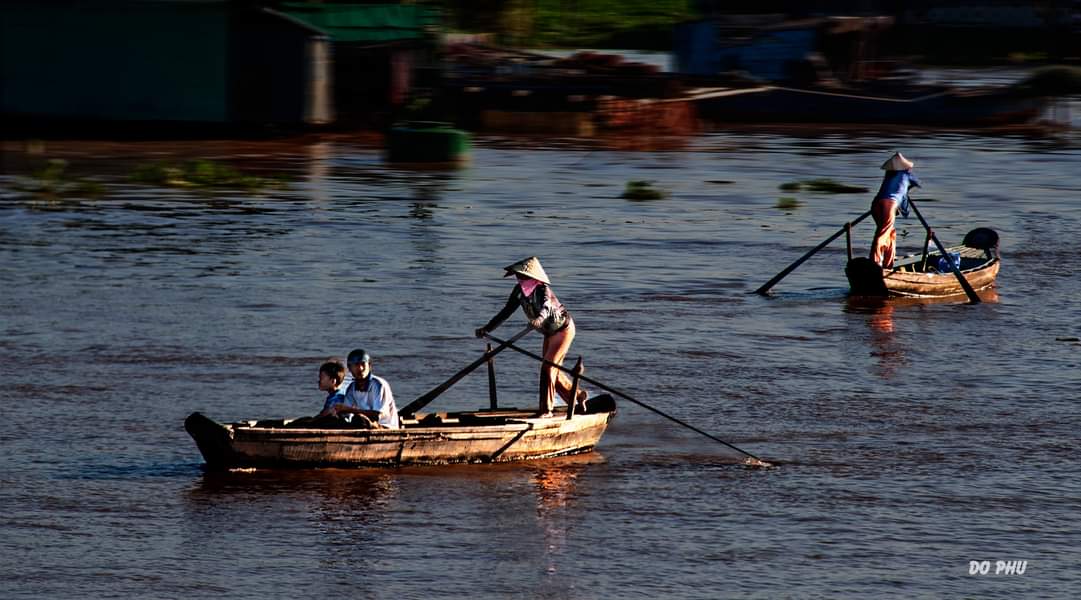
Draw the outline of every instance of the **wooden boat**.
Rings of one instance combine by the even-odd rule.
[[[691,95],[699,116],[708,121],[732,124],[757,123],[779,124],[802,123],[866,125],[902,125],[962,128],[1024,124],[1036,120],[1048,104],[1043,86],[956,86],[925,83],[915,71],[899,69],[896,61],[876,55],[872,50],[884,46],[877,41],[892,24],[890,18],[838,16],[789,20],[742,15],[738,18],[712,17],[678,24],[674,29],[674,54],[676,70],[686,76],[685,84],[699,83]],[[1058,74],[1046,78],[1052,89],[1070,76]]]
[[[452,127],[450,123],[427,121],[414,121],[397,124],[391,128],[386,137],[386,157],[389,162],[402,163],[444,164],[450,166],[462,165],[468,163],[470,145],[468,133]]]
[[[401,418],[401,429],[360,429],[340,421],[332,425],[312,418],[249,421],[221,424],[197,412],[185,419],[185,428],[195,441],[209,468],[224,469],[241,467],[394,466],[413,464],[483,463],[531,460],[590,451],[599,441],[615,413],[616,405],[611,395],[603,394],[589,399],[586,410],[568,418],[566,408],[561,407],[552,417],[537,417],[535,411],[503,409],[442,413],[423,413]]]
[[[902,257],[896,261],[892,270],[885,271],[867,257],[851,258],[844,271],[849,281],[852,295],[863,296],[939,297],[961,295],[965,292],[955,274],[946,264],[940,252],[934,251]],[[946,248],[949,254],[960,261],[959,269],[974,291],[978,292],[993,286],[1000,268],[997,233],[987,228],[978,228],[969,232],[965,237],[962,245]]]
[[[761,86],[741,89],[696,89],[691,96],[700,116],[710,121],[744,123],[904,124],[922,126],[967,127],[996,126],[1027,123],[1036,119],[1047,104],[1045,99],[1017,94],[1013,89],[954,89],[941,86],[926,86],[907,89],[848,88],[844,89]]]

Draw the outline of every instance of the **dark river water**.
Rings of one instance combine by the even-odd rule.
[[[477,136],[469,168],[445,171],[395,168],[384,163],[377,142],[346,137],[239,143],[45,143],[5,146],[0,184],[0,534],[0,598],[780,598],[1069,598],[1081,588],[1081,469],[1077,454],[1081,368],[1081,144],[1077,138],[935,132],[727,131],[679,139],[567,141]],[[529,255],[538,255],[579,328],[570,357],[583,356],[591,376],[779,466],[767,470],[743,468],[732,450],[626,402],[594,453],[522,465],[209,473],[181,422],[195,410],[222,421],[314,414],[322,405],[315,374],[322,359],[364,346],[404,406],[483,352],[472,332],[502,306],[510,289],[501,267]],[[846,298],[843,237],[761,297],[750,292],[869,206],[870,195],[781,192],[780,184],[819,178],[876,189],[880,163],[896,149],[915,161],[925,187],[912,196],[947,245],[979,225],[999,231],[1004,262],[997,288],[983,303],[857,303]],[[149,160],[186,157],[222,160],[245,171],[289,176],[287,188],[254,192],[166,189],[132,183],[125,176]],[[101,181],[105,194],[49,196],[18,191],[49,157],[67,159],[69,177]],[[504,403],[535,406],[536,365],[506,352],[496,359]],[[486,378],[469,377],[431,406],[439,411],[487,404]],[[634,202],[619,197],[630,180],[649,180],[668,197]],[[900,221],[900,254],[916,251],[924,234],[915,218]],[[866,221],[855,228],[855,251],[865,253],[872,228]],[[999,573],[998,561],[1023,561],[1023,573]],[[496,333],[509,337],[525,324],[518,314]]]

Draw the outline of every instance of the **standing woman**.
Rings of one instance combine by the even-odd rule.
[[[915,164],[897,152],[880,167],[886,171],[881,185],[871,205],[871,212],[876,225],[876,230],[871,244],[870,259],[884,269],[892,269],[896,243],[895,218],[898,211],[907,218],[909,214],[909,203],[908,192],[911,187],[920,187],[919,182],[911,171]]]
[[[516,308],[521,307],[532,327],[544,335],[542,355],[547,360],[561,366],[575,335],[575,324],[569,313],[560,302],[550,287],[550,282],[537,257],[530,257],[506,267],[505,276],[516,275],[517,284],[512,291],[504,308],[485,325],[474,332],[479,338],[496,328],[512,314]],[[575,400],[571,395],[573,382],[566,372],[544,363],[541,372],[541,383],[546,389],[539,408],[542,416],[551,416],[557,392],[569,406]],[[580,387],[577,394],[578,405],[583,406],[588,394]]]

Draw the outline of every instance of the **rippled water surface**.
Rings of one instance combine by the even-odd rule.
[[[1076,140],[931,132],[707,132],[684,139],[561,141],[478,137],[469,168],[453,172],[388,167],[372,140],[334,138],[235,143],[54,143],[6,146],[0,178],[0,507],[0,597],[369,597],[374,598],[1071,597],[1081,585],[1079,418],[1081,154]],[[502,266],[538,254],[579,326],[571,356],[583,355],[590,375],[781,467],[762,471],[739,467],[731,450],[626,402],[594,453],[517,465],[208,474],[181,421],[197,409],[219,420],[311,414],[322,405],[315,372],[322,358],[365,346],[403,405],[440,382],[483,351],[470,333],[501,306],[509,290]],[[957,243],[975,225],[999,230],[1004,261],[997,289],[982,304],[916,303],[859,304],[846,298],[843,237],[781,282],[769,298],[748,293],[869,206],[870,195],[778,191],[782,183],[818,178],[876,188],[880,163],[897,148],[913,159],[926,186],[913,196],[944,242]],[[130,183],[125,176],[141,163],[168,157],[216,158],[248,171],[290,176],[288,188],[256,193],[162,189]],[[106,192],[97,199],[18,192],[47,158],[67,158],[71,176],[100,180]],[[497,359],[503,401],[533,406],[536,366],[506,352]],[[457,410],[487,404],[486,380],[480,374],[453,388],[432,407]],[[619,198],[629,180],[651,180],[668,198],[637,202]],[[916,219],[901,220],[901,253],[915,251],[923,234]],[[998,560],[1027,561],[1023,575],[993,575]],[[854,249],[865,253],[871,226],[856,227]],[[970,561],[991,561],[991,575],[969,575]],[[499,332],[509,336],[524,324],[517,315]]]

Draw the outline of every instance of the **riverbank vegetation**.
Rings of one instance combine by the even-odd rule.
[[[493,34],[496,44],[523,48],[581,48],[668,51],[672,49],[674,27],[679,23],[704,17],[696,9],[696,1],[682,0],[427,0],[444,11],[447,27],[452,31]],[[1078,61],[1075,37],[1061,27],[1047,29],[1035,27],[1011,29],[989,23],[982,26],[959,27],[949,24],[914,21],[896,25],[884,34],[880,49],[884,56],[903,56],[912,61],[928,64],[953,65],[1033,64]]]
[[[184,162],[158,162],[143,164],[137,167],[129,178],[132,182],[155,186],[199,189],[218,188],[241,189],[251,191],[257,191],[269,188],[281,188],[286,186],[286,179],[278,177],[267,178],[241,172],[224,163],[203,159]]]
[[[46,200],[58,200],[66,198],[95,198],[104,195],[106,189],[100,182],[82,177],[73,176],[68,170],[68,161],[61,159],[50,159],[45,166],[33,173],[31,178],[22,177],[15,180],[11,187],[18,192],[27,193]]]
[[[499,43],[521,47],[546,48],[608,48],[658,50],[672,49],[672,31],[676,23],[697,17],[690,0],[486,0],[466,2],[458,0],[444,3],[450,26],[461,31],[495,33]]]

